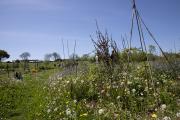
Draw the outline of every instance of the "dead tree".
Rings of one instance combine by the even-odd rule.
[[[98,57],[98,61],[101,62],[107,66],[110,66],[114,64],[114,63],[118,63],[119,58],[118,57],[118,48],[116,42],[112,40],[112,37],[109,37],[108,32],[107,34],[107,30],[104,35],[99,29],[97,24],[97,28],[96,35],[97,39],[96,41],[90,36],[96,50],[96,53]],[[110,53],[110,50],[112,50],[112,53]]]

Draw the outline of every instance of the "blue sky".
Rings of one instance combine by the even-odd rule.
[[[30,52],[32,59],[38,58],[39,59],[44,59],[44,55],[47,53],[51,53],[55,51],[59,53],[63,57],[62,43],[60,39],[64,39],[66,55],[67,57],[67,51],[66,47],[67,39],[69,43],[70,55],[73,51],[73,47],[75,39],[77,42],[77,47],[76,52],[80,55],[91,52],[94,48],[89,36],[92,35],[95,37],[95,33],[96,29],[95,20],[96,19],[102,31],[106,30],[112,35],[113,39],[117,41],[118,46],[122,48],[121,41],[121,36],[127,34],[125,35],[129,36],[131,19],[131,0],[0,0],[0,49],[3,49],[9,52],[11,56],[10,60],[15,59],[19,59],[19,55],[23,52]],[[152,32],[153,32],[163,49],[167,51],[174,50],[174,42],[177,51],[180,50],[180,0],[137,0],[137,6],[142,17]],[[137,38],[137,30],[135,29],[134,33],[133,42],[133,46],[139,47],[140,45]],[[155,45],[149,37],[146,37],[146,43]]]

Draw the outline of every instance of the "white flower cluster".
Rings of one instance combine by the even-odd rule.
[[[167,107],[166,104],[162,104],[160,108],[161,108],[161,109],[163,112],[166,108]]]
[[[161,120],[171,120],[171,118],[166,116]]]
[[[179,118],[180,118],[180,112],[178,112],[177,114],[176,112],[176,117]]]
[[[99,109],[98,111],[99,115],[101,115],[106,111],[103,109]]]

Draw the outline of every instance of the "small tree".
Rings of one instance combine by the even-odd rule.
[[[134,61],[138,62],[145,61],[147,60],[146,53],[142,51],[137,48],[133,48],[129,49],[124,49],[120,54],[121,58],[124,62],[128,60],[128,55],[130,57],[130,61]]]
[[[30,57],[30,53],[29,52],[25,52],[20,55],[20,56],[22,59],[23,60],[28,60],[28,57]]]
[[[5,58],[7,59],[11,56],[4,50],[0,50],[0,61],[1,63],[2,59],[6,59]]]
[[[52,54],[45,54],[44,59],[46,61],[50,61],[50,60],[52,56]]]
[[[85,61],[89,60],[90,56],[87,54],[86,54],[82,55],[83,56],[79,59]]]
[[[55,62],[57,60],[60,59],[60,55],[58,53],[54,52],[53,51],[52,56],[54,59]]]
[[[27,64],[28,60],[28,57],[30,57],[30,53],[29,52],[25,52],[23,53],[19,56],[23,59],[21,60],[24,60],[24,72],[25,70],[28,66],[28,62]]]
[[[156,47],[153,45],[149,45],[148,48],[149,53],[148,56],[149,60],[153,61],[158,58],[157,57],[155,54],[156,50]]]
[[[156,47],[153,45],[149,45],[149,53],[151,54],[155,54],[156,51]]]
[[[69,58],[73,60],[75,60],[79,59],[79,56],[76,54],[71,54]]]

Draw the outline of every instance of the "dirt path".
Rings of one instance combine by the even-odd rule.
[[[53,81],[58,79],[61,78],[65,77],[65,76],[78,74],[80,71],[86,71],[88,69],[86,64],[80,63],[82,64],[80,64],[76,66],[64,67],[63,70],[57,72],[49,77],[49,81]]]
[[[49,77],[49,81],[51,82],[64,77],[70,75],[75,74],[76,71],[75,67],[67,67],[63,68],[63,70],[57,72]]]

